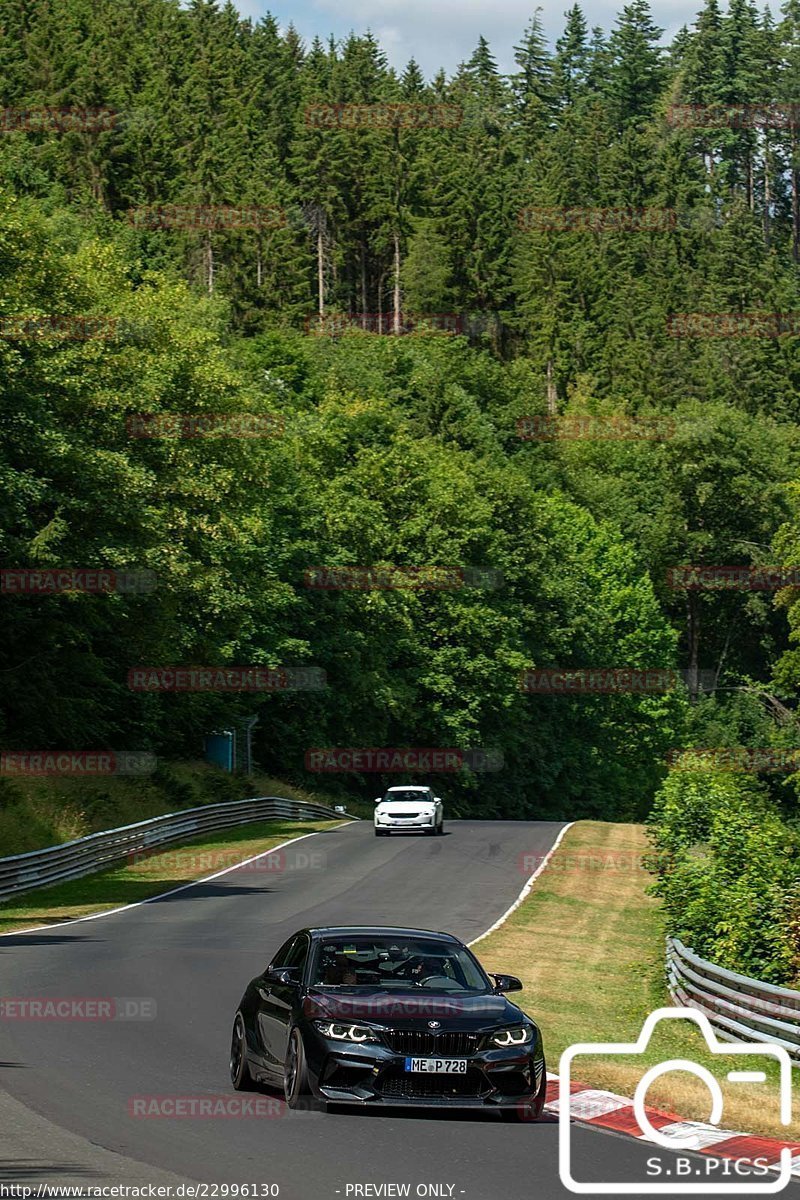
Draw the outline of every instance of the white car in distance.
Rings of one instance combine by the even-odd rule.
[[[402,785],[389,788],[383,797],[378,797],[375,802],[374,819],[375,836],[388,836],[394,831],[422,831],[429,835],[441,835],[443,831],[443,802],[429,787],[412,785]]]

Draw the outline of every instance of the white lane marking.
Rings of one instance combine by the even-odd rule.
[[[527,881],[523,889],[515,901],[490,928],[467,944],[471,947],[498,929],[523,902],[528,896],[535,881],[544,870],[555,852],[567,831],[576,823],[570,822],[562,827],[553,845],[541,863]]]
[[[599,1090],[589,1089],[583,1092],[573,1094],[569,1098],[569,1112],[571,1117],[582,1120],[591,1120],[597,1117],[605,1115],[623,1108],[631,1108],[631,1101],[617,1095]],[[548,1105],[550,1112],[560,1112],[560,1100],[555,1100]]]
[[[727,1074],[727,1079],[731,1082],[749,1082],[762,1083],[766,1082],[766,1073],[762,1071],[755,1071],[751,1072],[745,1071],[732,1071]]]
[[[0,938],[19,936],[27,933],[51,930],[67,926],[71,927],[79,923],[98,919],[136,908],[217,879],[252,863],[263,857],[277,852],[288,846],[327,831],[315,831],[289,840],[213,874],[181,885],[177,887],[142,900],[97,913],[52,924],[33,927],[0,934]],[[335,828],[342,828],[354,822],[348,821]]]

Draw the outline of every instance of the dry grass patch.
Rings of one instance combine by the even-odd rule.
[[[652,879],[641,862],[649,847],[644,826],[580,821],[570,829],[530,895],[502,927],[475,947],[488,969],[518,974],[525,985],[524,1007],[542,1026],[550,1071],[557,1071],[561,1052],[577,1042],[634,1042],[649,1012],[671,1003],[664,981],[664,924],[659,902],[646,894]],[[705,1066],[723,1083],[726,1071],[742,1064],[712,1056],[688,1022],[669,1023],[659,1028],[649,1048],[641,1058],[581,1058],[572,1065],[576,1080],[631,1097],[645,1068],[671,1058],[685,1058]],[[787,1129],[778,1123],[777,1072],[761,1057],[749,1066],[768,1070],[768,1084],[724,1084],[726,1128],[785,1137],[800,1137],[800,1121]],[[687,1073],[673,1073],[651,1086],[647,1103],[690,1119],[708,1120],[710,1098],[704,1085]]]

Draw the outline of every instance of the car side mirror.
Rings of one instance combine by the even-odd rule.
[[[382,798],[383,797],[377,797],[376,799],[375,797],[374,803],[377,804],[381,802]]]
[[[441,803],[442,802],[440,797],[436,796],[435,798],[434,796],[434,802],[439,803]]]
[[[294,968],[268,967],[266,974],[266,978],[271,982],[286,985],[297,984],[299,981],[299,968]]]
[[[490,973],[495,982],[494,991],[500,994],[515,991],[523,990],[523,985],[520,979],[512,975]]]

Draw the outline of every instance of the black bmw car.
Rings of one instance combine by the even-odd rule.
[[[230,1065],[233,1087],[243,1090],[260,1083],[283,1088],[289,1107],[300,1107],[308,1096],[330,1103],[393,1105],[449,1105],[494,1108],[511,1120],[538,1119],[545,1101],[546,1073],[541,1034],[535,1023],[503,993],[522,989],[519,979],[508,975],[487,975],[471,951],[453,935],[413,929],[363,926],[303,929],[287,940],[262,974],[249,983],[234,1019]]]

